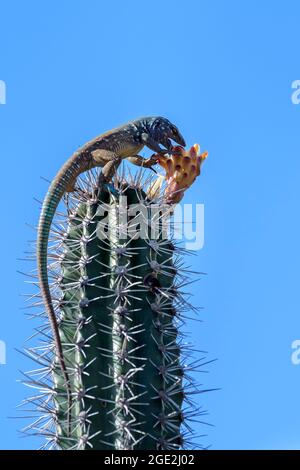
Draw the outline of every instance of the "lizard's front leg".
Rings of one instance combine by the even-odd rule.
[[[75,191],[75,187],[76,181],[77,178],[74,178],[68,185],[65,190],[66,193],[74,192]]]
[[[157,154],[153,154],[150,158],[147,158],[147,159],[139,155],[134,155],[126,158],[127,160],[136,165],[142,167],[146,168],[150,168],[157,163],[158,157],[158,155]]]

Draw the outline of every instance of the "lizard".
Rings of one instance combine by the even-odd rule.
[[[63,354],[63,350],[55,310],[52,301],[48,276],[48,261],[47,254],[50,230],[55,213],[60,201],[65,193],[74,191],[77,178],[81,173],[96,167],[102,167],[98,184],[102,186],[107,185],[114,174],[121,161],[125,159],[138,166],[150,168],[157,163],[157,155],[153,155],[147,159],[139,155],[144,146],[158,154],[172,153],[172,140],[184,147],[186,142],[177,127],[164,117],[155,116],[153,117],[144,117],[130,122],[100,135],[88,142],[76,151],[65,163],[52,181],[43,202],[38,225],[37,248],[37,263],[39,283],[42,297],[53,335],[55,349],[66,386],[68,409],[68,433],[71,429],[70,418],[72,402],[72,393],[70,385],[69,376]]]

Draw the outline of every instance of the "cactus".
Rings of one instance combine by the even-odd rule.
[[[30,429],[46,436],[45,447],[63,449],[174,450],[192,447],[193,430],[188,421],[199,414],[192,397],[198,390],[189,372],[203,365],[203,357],[189,365],[185,363],[190,354],[190,346],[184,343],[181,331],[186,311],[197,311],[188,302],[182,289],[190,281],[188,271],[183,265],[183,250],[175,244],[165,226],[167,216],[174,210],[170,207],[175,181],[181,197],[173,196],[175,202],[182,198],[183,192],[195,179],[205,156],[198,159],[197,174],[184,185],[170,174],[171,164],[167,165],[165,156],[161,164],[168,167],[173,191],[159,191],[158,183],[147,184],[140,174],[134,178],[115,177],[114,183],[117,193],[97,188],[95,173],[91,172],[81,183],[81,187],[73,195],[66,198],[67,216],[64,225],[60,219],[54,226],[50,256],[53,262],[49,267],[53,277],[53,297],[56,303],[57,319],[72,391],[72,402],[69,410],[63,377],[51,341],[39,352],[33,348],[26,350],[43,368],[39,371],[33,371],[34,377],[28,380],[30,384],[42,388],[42,394],[31,400],[40,415]],[[191,148],[189,164],[197,162],[198,147]],[[48,324],[38,331],[48,341],[49,337]],[[168,205],[164,204],[163,193],[168,195]],[[183,152],[182,162],[188,155]],[[176,171],[179,162],[176,155]]]

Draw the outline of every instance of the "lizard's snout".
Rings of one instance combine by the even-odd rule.
[[[183,147],[187,146],[186,145],[185,138],[184,140],[183,136],[179,135],[178,138],[174,139],[177,144]]]

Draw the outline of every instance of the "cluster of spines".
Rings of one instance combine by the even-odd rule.
[[[194,405],[193,396],[198,391],[189,372],[204,364],[204,358],[184,366],[185,358],[190,356],[189,348],[178,333],[186,312],[192,308],[179,289],[189,282],[188,273],[183,268],[179,248],[161,235],[156,239],[137,240],[133,231],[125,242],[121,240],[113,209],[117,209],[118,203],[114,196],[104,192],[99,195],[94,187],[95,178],[91,174],[68,203],[68,216],[65,224],[61,219],[53,225],[52,261],[48,269],[53,278],[53,294],[64,352],[72,389],[72,404],[67,402],[64,384],[58,362],[53,358],[54,352],[47,325],[39,329],[45,340],[45,345],[40,352],[31,347],[26,352],[44,367],[39,371],[33,371],[35,379],[27,382],[43,389],[42,394],[29,401],[42,413],[31,427],[32,432],[45,434],[49,448],[86,449],[159,449],[163,450],[195,447],[196,443],[192,443],[193,430],[190,424],[199,413]],[[127,196],[129,204],[140,203],[151,206],[141,187],[140,180],[117,184],[119,193]],[[99,215],[97,209],[103,203],[109,206],[109,238],[101,241],[96,234],[99,227],[106,228],[103,215]],[[71,411],[71,433],[67,421],[67,411]],[[134,219],[129,227],[135,228]]]

